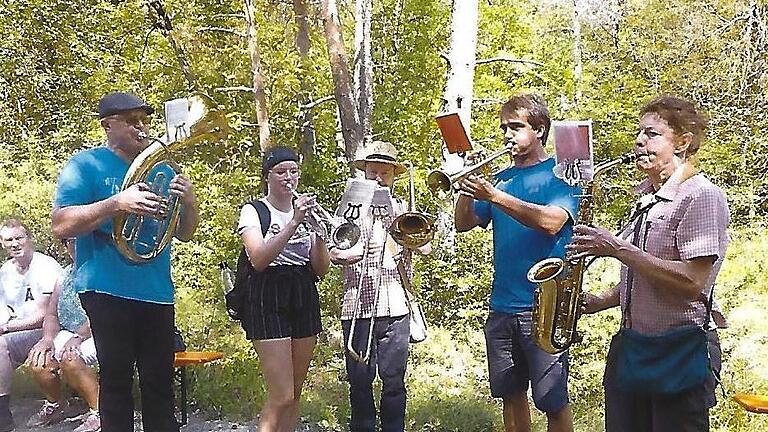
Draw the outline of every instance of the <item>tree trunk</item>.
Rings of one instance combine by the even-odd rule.
[[[259,127],[259,145],[262,154],[271,147],[270,136],[269,118],[265,90],[264,78],[261,67],[254,17],[255,12],[252,0],[244,0],[244,9],[247,26],[247,35],[248,47],[251,63],[252,80],[256,114],[256,120]]]
[[[314,157],[316,139],[312,112],[311,108],[301,108],[308,104],[311,100],[312,94],[312,90],[306,78],[307,62],[309,55],[310,42],[309,35],[309,28],[307,16],[307,9],[305,0],[294,0],[293,5],[297,30],[296,38],[295,42],[297,51],[299,55],[301,88],[301,93],[298,98],[298,102],[300,109],[298,118],[300,133],[300,141],[299,150],[306,160],[310,160]]]
[[[443,108],[443,112],[458,112],[467,133],[471,138],[471,110],[473,99],[473,83],[476,60],[476,51],[478,28],[478,5],[477,0],[454,0],[453,5],[449,55],[447,60],[448,64]],[[443,250],[450,254],[455,254],[455,239],[456,233],[452,215],[446,211],[439,211],[436,222],[437,230],[441,233]],[[447,172],[451,173],[459,171],[463,167],[464,161],[460,155],[451,154],[443,147],[444,162],[442,168]]]
[[[471,136],[471,110],[473,99],[473,83],[476,60],[476,51],[478,27],[478,5],[477,0],[456,0],[453,5],[450,44],[446,83],[444,94],[443,112],[458,112],[468,135]],[[443,169],[453,173],[460,170],[463,165],[463,160],[460,156],[448,154],[446,149],[443,149],[444,157]]]
[[[338,108],[342,135],[344,139],[345,155],[348,162],[353,161],[362,140],[359,128],[359,122],[352,95],[351,81],[349,63],[341,32],[339,28],[338,13],[335,0],[322,0],[322,9],[326,42],[328,51],[334,85],[334,93]]]
[[[371,141],[372,133],[373,89],[373,65],[371,55],[371,18],[372,0],[356,0],[356,9],[355,50],[354,75],[354,91],[362,141],[364,147]]]

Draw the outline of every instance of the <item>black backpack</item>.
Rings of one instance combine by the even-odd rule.
[[[229,314],[232,319],[237,321],[242,320],[245,307],[248,301],[249,289],[252,279],[258,272],[251,264],[243,245],[238,258],[235,276],[234,287],[230,292],[225,295],[226,306]],[[265,236],[271,223],[271,215],[266,205],[262,201],[255,200],[249,203],[256,209],[261,225],[262,236]]]

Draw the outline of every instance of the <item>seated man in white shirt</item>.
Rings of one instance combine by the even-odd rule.
[[[0,268],[0,303],[0,308],[8,311],[9,321],[0,324],[0,393],[0,432],[12,431],[15,427],[10,410],[9,403],[13,371],[25,361],[32,347],[41,339],[43,318],[56,281],[62,269],[60,265],[51,257],[34,251],[34,243],[28,230],[18,219],[8,219],[0,227],[0,238],[3,247],[10,257]]]

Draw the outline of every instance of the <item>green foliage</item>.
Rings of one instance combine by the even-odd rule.
[[[608,159],[632,149],[639,105],[660,92],[689,97],[710,114],[709,138],[699,154],[701,169],[726,191],[737,228],[719,283],[717,296],[732,319],[732,328],[722,333],[726,362],[724,377],[727,389],[768,394],[768,337],[761,329],[768,292],[764,279],[767,249],[761,222],[768,213],[768,143],[762,132],[768,125],[766,34],[768,11],[763,3],[743,0],[580,2],[581,40],[574,39],[572,1],[527,0],[510,7],[508,1],[480,2],[478,59],[506,56],[542,63],[486,62],[476,67],[472,137],[491,149],[500,145],[496,103],[521,90],[538,91],[547,98],[554,119],[593,119],[596,159]],[[99,96],[110,90],[127,89],[138,93],[159,108],[163,101],[188,94],[189,89],[166,37],[151,26],[156,18],[141,1],[10,0],[3,3],[0,30],[0,217],[19,216],[33,229],[38,249],[64,257],[50,233],[50,205],[58,170],[71,153],[104,140],[94,113]],[[224,313],[216,263],[235,260],[241,244],[233,231],[240,205],[259,194],[259,152],[252,93],[237,88],[251,86],[251,73],[240,0],[165,1],[175,27],[171,34],[185,52],[200,87],[225,109],[233,131],[226,143],[192,149],[178,157],[201,199],[202,223],[193,242],[174,245],[173,274],[177,288],[178,320],[191,348],[223,350],[225,360],[195,370],[192,397],[207,413],[251,419],[263,403],[265,391],[253,350]],[[477,230],[454,238],[439,236],[433,257],[417,259],[415,285],[433,328],[429,341],[413,347],[408,379],[410,430],[500,431],[500,406],[487,395],[482,332],[492,277],[490,234]],[[441,139],[432,118],[440,110],[446,67],[439,54],[448,50],[450,2],[441,0],[385,1],[374,3],[373,24],[375,79],[374,134],[393,142],[416,167],[417,208],[436,214],[446,205],[425,192],[425,174],[439,165]],[[273,143],[295,146],[299,138],[299,99],[315,100],[333,93],[318,4],[309,1],[310,56],[302,62],[293,46],[296,29],[290,2],[256,2],[256,28],[267,89]],[[349,412],[338,321],[341,286],[339,269],[333,269],[320,284],[325,329],[308,380],[302,416],[330,430],[342,430]],[[602,429],[601,377],[606,347],[619,322],[616,311],[583,318],[584,343],[574,347],[571,386],[578,431]],[[312,160],[302,166],[302,189],[317,192],[325,208],[334,208],[349,171],[336,140],[336,106],[330,102],[317,105],[312,111],[317,142]],[[639,177],[633,170],[617,170],[599,181],[596,222],[614,227],[633,200],[628,192]],[[766,421],[725,400],[713,412],[713,430],[765,430]],[[614,262],[602,261],[591,270],[589,286],[591,291],[610,286],[618,273]],[[351,2],[340,4],[346,42],[352,44]],[[573,51],[579,43],[583,73],[577,76]],[[535,430],[544,430],[544,417],[535,417]],[[404,197],[405,181],[395,188]]]

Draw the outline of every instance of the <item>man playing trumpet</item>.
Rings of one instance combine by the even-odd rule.
[[[531,312],[535,285],[527,280],[527,271],[542,258],[564,256],[564,248],[571,236],[571,227],[578,208],[577,189],[570,187],[553,174],[554,160],[543,150],[550,127],[549,113],[544,100],[536,94],[520,94],[512,97],[501,107],[500,126],[504,134],[504,146],[508,148],[514,164],[495,175],[496,185],[473,175],[459,182],[460,195],[456,203],[455,224],[458,232],[468,231],[477,226],[486,227],[493,222],[494,256],[494,276],[489,313],[485,328],[491,395],[503,399],[503,416],[506,431],[530,431],[530,411],[526,393],[530,382],[535,406],[547,414],[550,431],[573,431],[572,417],[567,394],[568,352],[555,355],[548,354],[536,345],[531,336]]]
[[[397,267],[397,261],[401,256],[406,274],[411,275],[410,253],[397,246],[386,231],[396,217],[407,210],[401,201],[393,199],[393,213],[376,218],[370,213],[361,215],[357,222],[362,230],[362,236],[356,246],[346,250],[331,247],[331,262],[343,265],[344,295],[341,317],[344,335],[346,367],[350,384],[351,420],[349,426],[351,432],[376,430],[376,413],[372,385],[377,372],[382,381],[380,408],[381,432],[402,432],[405,428],[406,391],[404,382],[408,352],[410,328],[407,298]],[[354,161],[354,166],[365,172],[366,179],[376,180],[381,187],[392,188],[396,176],[406,171],[405,166],[397,161],[397,152],[393,145],[386,142],[374,141],[367,150],[366,155]],[[351,333],[352,337],[351,345],[356,353],[371,353],[360,358],[345,350]],[[414,250],[423,255],[431,253],[431,246],[427,244]],[[369,330],[374,333],[369,346]]]

